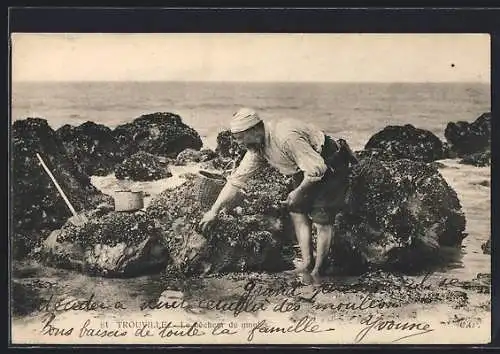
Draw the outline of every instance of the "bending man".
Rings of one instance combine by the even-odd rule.
[[[288,119],[284,119],[265,123],[253,109],[243,108],[233,115],[230,126],[234,139],[247,150],[239,166],[232,172],[214,204],[199,222],[202,232],[216,219],[220,210],[237,196],[239,189],[245,189],[246,184],[265,161],[285,175],[291,175],[294,189],[290,192],[286,200],[302,255],[303,263],[297,266],[297,272],[309,272],[312,265],[311,238],[312,225],[317,229],[317,239],[316,258],[311,272],[311,276],[317,276],[329,251],[333,237],[333,226],[336,215],[343,205],[347,182],[349,163],[357,161],[344,141],[339,140],[340,144],[314,126],[305,122]]]

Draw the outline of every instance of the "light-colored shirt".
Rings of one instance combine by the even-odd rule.
[[[265,138],[263,149],[258,152],[248,149],[239,165],[231,174],[227,179],[229,183],[238,188],[245,188],[249,180],[259,169],[262,165],[262,162],[266,161],[272,166],[276,168],[284,175],[292,175],[300,171],[304,171],[304,179],[308,179],[312,181],[316,181],[322,178],[328,167],[327,167],[321,154],[322,147],[325,141],[325,136],[323,132],[313,125],[306,122],[290,119],[283,119],[264,123]]]

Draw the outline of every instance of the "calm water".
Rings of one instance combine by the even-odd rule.
[[[13,85],[12,100],[12,119],[22,119],[29,116],[44,117],[54,129],[66,123],[77,125],[89,120],[112,127],[132,120],[142,114],[163,111],[178,113],[186,123],[198,131],[210,147],[218,131],[226,127],[233,112],[241,106],[251,106],[259,110],[263,118],[274,119],[289,117],[311,121],[332,135],[348,138],[356,148],[362,146],[372,134],[389,124],[410,124],[430,130],[442,138],[447,121],[472,120],[482,113],[490,110],[490,89],[488,84],[421,84],[281,83],[232,83],[128,82],[113,83],[109,82],[74,83],[19,83]]]

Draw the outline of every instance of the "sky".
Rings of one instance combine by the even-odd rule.
[[[12,56],[12,81],[205,81],[369,82],[490,82],[490,39],[488,34],[187,34],[89,34],[42,34],[16,33],[11,36]]]

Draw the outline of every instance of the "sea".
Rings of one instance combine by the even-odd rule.
[[[217,134],[227,128],[232,114],[239,108],[245,106],[255,108],[265,120],[292,118],[312,122],[332,136],[346,139],[354,149],[361,149],[371,136],[388,125],[412,124],[416,127],[429,130],[444,140],[445,126],[452,121],[473,121],[480,115],[491,110],[490,85],[480,83],[268,83],[214,82],[25,82],[12,84],[11,121],[30,117],[45,118],[52,128],[56,129],[65,124],[78,125],[87,121],[103,124],[112,128],[131,121],[143,114],[158,112],[170,112],[179,114],[184,122],[196,130],[202,138],[206,147],[214,148]],[[491,236],[490,167],[477,167],[461,164],[455,159],[444,160],[440,173],[457,193],[465,215],[467,236],[464,240],[460,259],[448,268],[437,272],[443,277],[471,280],[479,274],[491,273],[491,257],[482,253],[481,245]],[[51,280],[65,287],[75,298],[93,293],[98,297],[113,298],[132,305],[146,297],[159,294],[164,290],[158,278],[147,276],[130,279],[116,279],[93,277],[66,270],[52,268],[37,264],[30,263],[16,265],[15,277]],[[174,176],[169,179],[152,182],[136,183],[134,187],[146,190],[151,198],[166,188],[173,188],[181,182],[174,168]],[[106,194],[123,187],[113,175],[107,176],[92,176],[92,183]],[[37,324],[26,317],[13,321],[20,337],[31,336],[24,328],[28,323],[35,332]],[[214,281],[208,280],[202,286],[209,292],[218,289]],[[218,281],[220,289],[227,288],[231,282],[229,277]],[[433,307],[431,311],[447,316],[449,311]]]
[[[446,124],[451,121],[472,121],[482,113],[490,110],[490,88],[488,84],[474,83],[269,83],[225,82],[23,82],[12,84],[12,120],[34,117],[45,118],[55,130],[65,124],[78,125],[87,121],[104,124],[112,128],[120,124],[129,122],[143,114],[158,112],[170,112],[179,114],[185,123],[194,128],[202,137],[207,146],[212,146],[217,133],[227,128],[232,114],[242,106],[255,108],[265,120],[292,118],[312,122],[332,136],[346,138],[354,148],[361,148],[371,135],[388,125],[411,124],[431,131],[443,139]]]

